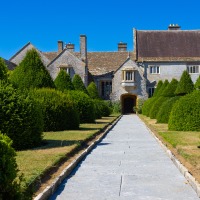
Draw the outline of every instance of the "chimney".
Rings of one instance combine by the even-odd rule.
[[[66,49],[71,52],[74,52],[75,46],[76,45],[72,44],[69,42],[70,43],[66,44]]]
[[[61,53],[63,50],[63,41],[58,41],[58,53]]]
[[[126,52],[127,50],[127,43],[120,42],[119,44],[118,42],[118,51],[121,52]]]
[[[168,26],[168,30],[180,30],[181,27],[177,24],[171,24]]]
[[[87,39],[86,35],[80,35],[80,50],[81,58],[85,63],[87,60]]]

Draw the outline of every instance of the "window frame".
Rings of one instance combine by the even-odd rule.
[[[129,69],[125,69],[123,70],[122,71],[122,82],[135,82],[135,71],[137,70]]]
[[[149,65],[149,73],[152,74],[160,74],[160,66],[158,65]]]
[[[199,74],[200,73],[200,69],[199,65],[187,65],[187,72],[190,74]]]

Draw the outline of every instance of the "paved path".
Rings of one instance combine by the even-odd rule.
[[[66,200],[115,200],[119,199],[130,200],[199,200],[195,192],[187,182],[186,180],[167,156],[163,150],[155,140],[141,120],[135,115],[125,115],[94,150],[84,159],[74,171],[69,179],[66,179],[60,186],[54,195],[49,199]]]

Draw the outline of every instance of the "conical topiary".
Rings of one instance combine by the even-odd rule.
[[[157,85],[157,86],[153,95],[153,97],[156,97],[160,89],[163,84],[162,80],[160,80]]]
[[[163,84],[160,88],[158,93],[156,97],[158,97],[163,96],[164,92],[167,87],[169,83],[168,79],[167,81],[166,79]]]
[[[81,91],[87,94],[88,96],[88,92],[81,78],[78,74],[75,74],[72,81],[73,85],[75,89],[76,90]]]
[[[186,94],[191,93],[194,89],[194,85],[188,72],[185,70],[182,75],[177,87],[175,93],[177,95],[182,96]]]
[[[54,81],[55,86],[57,87],[55,88],[61,91],[68,90],[74,90],[74,87],[71,80],[70,75],[63,70],[61,70],[58,75]]]
[[[200,76],[199,76],[195,83],[195,89],[200,90]]]
[[[49,73],[46,69],[42,62],[40,57],[38,53],[35,49],[32,49],[28,51],[25,57],[19,65],[20,66],[16,67],[12,74],[10,75],[10,79],[14,86],[18,87],[20,89],[39,88],[45,87],[54,88],[54,83]]]
[[[94,82],[92,82],[88,85],[87,90],[88,92],[90,97],[93,99],[100,99],[96,85]]]
[[[3,59],[1,57],[0,60],[0,80],[2,80],[6,81],[8,78],[8,70],[6,65]]]
[[[172,80],[167,86],[164,90],[162,94],[162,96],[168,97],[172,97],[175,96],[175,91],[177,87],[178,83],[179,82],[175,79],[172,79]]]

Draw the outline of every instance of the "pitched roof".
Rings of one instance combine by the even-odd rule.
[[[47,57],[50,61],[54,60],[58,55],[60,53],[56,52],[40,52]]]
[[[151,60],[167,60],[165,61],[174,60],[181,60],[185,61],[190,60],[190,61],[195,60],[200,60],[200,31],[191,31],[173,30],[169,30],[167,31],[136,31],[136,46],[137,60],[144,60],[142,61]]]
[[[127,59],[130,55],[131,58],[133,55],[133,53],[127,52],[88,52],[87,56],[88,58],[88,68],[91,74],[94,75],[99,75],[108,73],[112,71],[116,71]]]
[[[17,65],[5,59],[4,60],[4,61],[9,70],[14,70],[14,69],[16,66]]]

